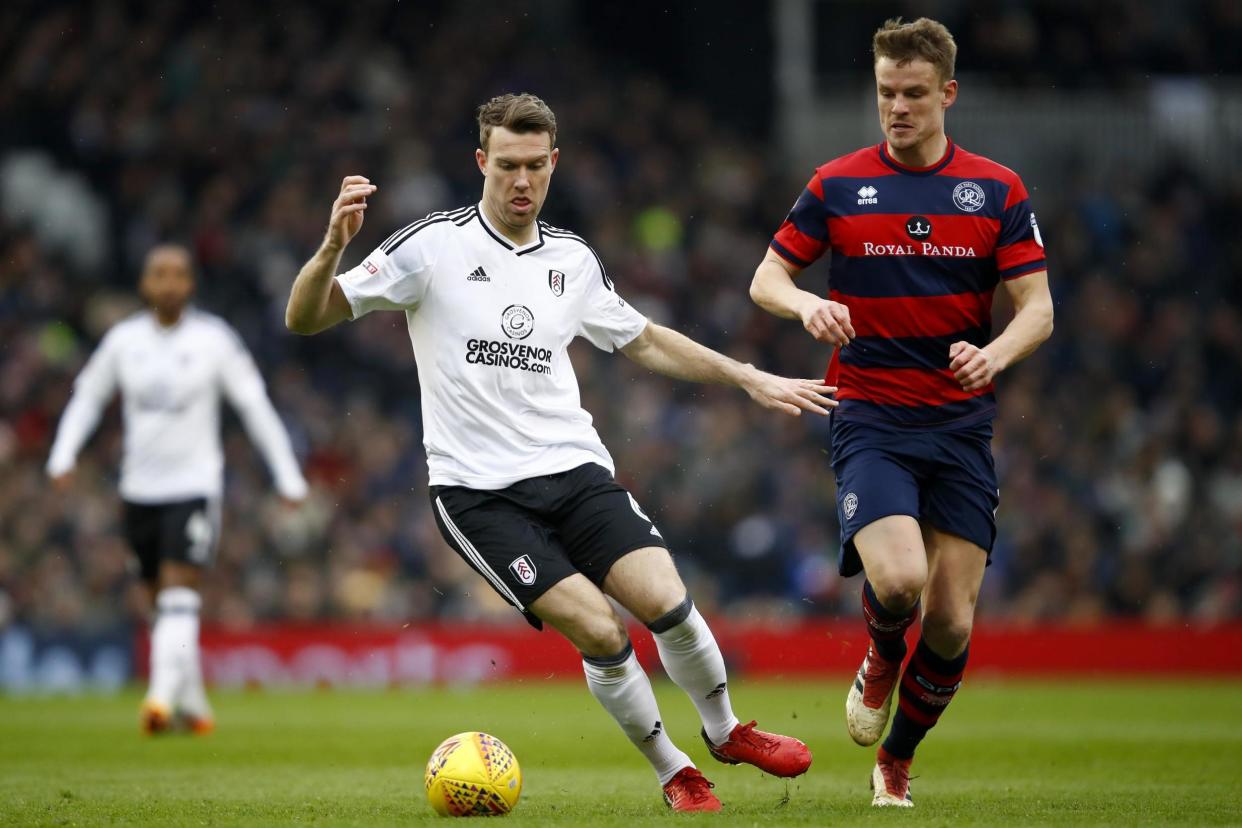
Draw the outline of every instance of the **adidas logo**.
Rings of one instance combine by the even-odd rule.
[[[654,728],[649,735],[643,738],[643,742],[649,742],[659,737],[662,731],[662,721],[657,720]]]
[[[878,192],[874,186],[869,185],[865,185],[857,191],[858,198],[857,205],[878,204],[877,196]]]
[[[480,266],[470,273],[467,278],[467,281],[486,282],[490,282],[491,278],[486,273],[484,269]]]
[[[713,690],[705,696],[705,700],[709,700],[717,697],[723,694],[727,688],[727,683],[722,682]]]

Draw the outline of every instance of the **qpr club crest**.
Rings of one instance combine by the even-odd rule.
[[[565,288],[565,273],[555,270],[549,270],[548,275],[548,285],[554,295],[558,297],[562,296]]]
[[[522,305],[513,304],[507,307],[502,313],[502,332],[511,339],[520,340],[527,338],[533,331],[534,317],[530,310]]]
[[[855,493],[849,492],[845,497],[842,504],[845,517],[848,520],[853,518],[858,506],[858,498]]]
[[[509,565],[509,569],[515,578],[522,584],[529,587],[535,583],[537,571],[532,559],[525,554],[512,561]]]
[[[952,195],[952,199],[956,207],[965,212],[971,213],[976,212],[984,206],[987,197],[982,187],[973,181],[963,181],[954,188]]]

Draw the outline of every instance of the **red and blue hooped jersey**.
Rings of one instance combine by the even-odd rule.
[[[825,379],[839,388],[837,414],[846,419],[922,428],[955,428],[990,419],[995,413],[994,386],[965,392],[949,370],[949,345],[962,339],[982,348],[991,339],[991,302],[998,282],[1046,270],[1045,252],[1026,189],[1015,172],[997,163],[949,143],[945,156],[929,168],[911,168],[892,159],[883,143],[836,159],[819,167],[770,244],[774,252],[803,269],[831,250],[829,299],[847,305],[857,338],[833,354]]]

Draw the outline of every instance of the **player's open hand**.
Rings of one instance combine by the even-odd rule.
[[[800,316],[805,328],[816,340],[839,347],[847,345],[856,335],[852,326],[848,307],[840,303],[817,298],[815,302],[807,304],[801,311]]]
[[[985,349],[981,349],[965,341],[957,341],[950,346],[949,355],[951,360],[949,368],[954,372],[954,377],[965,391],[977,391],[990,384],[998,372],[998,368],[993,358]]]
[[[370,183],[369,179],[359,175],[351,175],[343,179],[339,195],[334,202],[325,242],[338,248],[344,248],[361,229],[367,204],[366,198],[377,191],[377,186]]]
[[[787,378],[756,370],[755,375],[745,388],[748,394],[763,407],[784,412],[792,416],[799,416],[804,411],[826,416],[839,403],[830,396],[838,390],[835,386],[829,386],[820,380]]]

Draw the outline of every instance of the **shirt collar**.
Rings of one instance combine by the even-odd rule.
[[[902,163],[893,158],[888,151],[887,142],[881,142],[878,146],[880,159],[889,167],[900,173],[915,176],[928,176],[936,174],[945,168],[952,160],[955,154],[956,147],[952,139],[947,139],[947,145],[944,155],[937,161],[928,167],[914,167]]]
[[[514,251],[516,255],[522,255],[533,251],[543,246],[545,241],[543,235],[542,225],[536,220],[536,237],[533,241],[521,246],[516,245],[495,228],[488,219],[481,200],[477,206],[480,223],[484,230],[497,242],[509,250]]]

